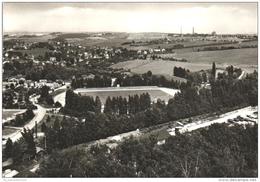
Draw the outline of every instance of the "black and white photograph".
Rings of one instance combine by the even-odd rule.
[[[258,2],[90,2],[9,2],[2,2],[2,61],[1,65],[2,107],[2,179],[9,180],[13,178],[25,180],[31,178],[150,178],[199,179],[206,178],[218,181],[258,181]]]

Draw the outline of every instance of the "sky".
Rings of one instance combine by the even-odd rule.
[[[156,32],[179,33],[182,28],[182,33],[192,33],[193,26],[196,33],[210,33],[215,30],[218,33],[257,33],[257,3],[3,3],[3,28],[4,32],[17,32],[21,31],[36,32],[96,32],[100,31],[125,32]]]

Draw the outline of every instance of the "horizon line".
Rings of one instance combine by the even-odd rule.
[[[167,32],[161,32],[153,31],[155,32],[145,31],[130,32],[122,31],[3,31],[3,34],[10,33],[126,33],[130,34],[139,33],[153,33],[170,34],[174,34],[178,35],[183,34],[183,35],[188,34],[192,34],[192,32],[186,33]],[[217,35],[223,35],[228,34],[228,35],[245,34],[254,34],[258,35],[258,32],[252,33],[254,32],[246,33],[220,33],[216,32]],[[206,33],[204,32],[195,32],[195,34],[211,34],[214,30],[211,32]]]

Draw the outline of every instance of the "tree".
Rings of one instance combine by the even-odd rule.
[[[226,69],[228,73],[229,78],[230,77],[233,77],[234,69],[232,65],[230,67],[229,65]]]
[[[20,126],[24,125],[24,121],[25,122],[21,115],[16,115],[15,120],[14,126]]]
[[[252,106],[257,106],[258,104],[258,93],[257,89],[251,89],[249,92],[248,96],[249,104]]]
[[[32,109],[30,107],[28,110],[27,108],[25,115],[26,113],[26,119],[32,119],[35,115]]]
[[[13,91],[15,89],[15,85],[12,83],[11,82],[10,87]]]
[[[149,70],[147,73],[148,78],[149,77],[152,77],[152,72]]]
[[[44,85],[40,90],[41,91],[40,96],[42,98],[46,98],[49,94],[50,87],[49,89],[49,87]]]
[[[73,90],[70,89],[66,91],[65,102],[65,107],[69,109],[74,107],[74,101],[75,95],[73,91]]]
[[[50,115],[48,115],[46,121],[48,124],[51,120]]]
[[[52,106],[54,103],[53,97],[50,95],[49,94],[46,98],[46,102],[47,104]]]
[[[21,133],[23,137],[25,142],[26,142],[27,146],[25,153],[26,152],[29,156],[29,160],[32,157],[34,157],[36,153],[36,144],[35,144],[32,130],[29,130],[28,128],[28,130],[24,128],[23,131],[22,133],[21,131]]]
[[[112,101],[109,95],[108,98],[106,100],[104,109],[104,113],[111,113],[112,111]]]
[[[41,126],[41,131],[45,133],[47,129],[47,127],[44,121]]]
[[[8,158],[12,156],[13,148],[13,143],[11,139],[9,138],[8,137],[6,144],[6,146],[4,150],[5,157]]]
[[[96,96],[95,101],[95,111],[96,113],[100,113],[101,111],[102,104],[100,100],[99,96]]]
[[[212,67],[212,74],[214,80],[216,76],[216,67],[215,62],[213,62]]]
[[[60,122],[57,116],[56,118],[53,125],[53,128],[57,133],[60,129]]]
[[[38,134],[37,128],[38,130],[37,126],[38,128],[37,121],[35,121],[35,128],[34,126],[35,130],[35,136],[37,139],[37,132]]]
[[[204,71],[202,74],[202,78],[203,82],[207,82],[207,75]]]
[[[57,101],[56,101],[54,106],[57,108],[62,107],[61,103]]]
[[[19,141],[13,143],[12,157],[14,162],[14,164],[18,164],[23,160],[23,156],[26,150],[26,145],[24,139],[20,139]]]

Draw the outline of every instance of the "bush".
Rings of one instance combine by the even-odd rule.
[[[57,103],[56,101],[54,107],[59,108],[57,107],[62,107],[61,103],[57,101]]]

